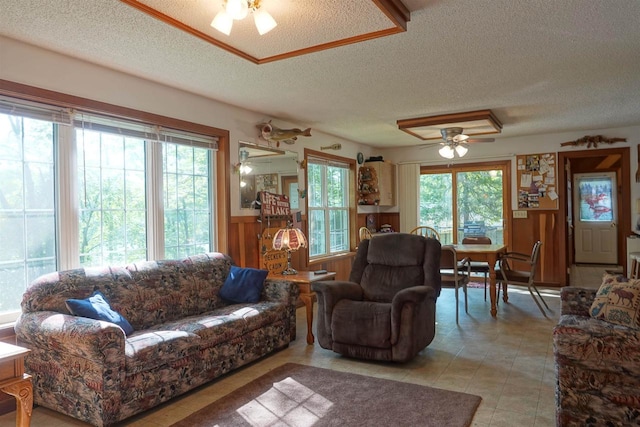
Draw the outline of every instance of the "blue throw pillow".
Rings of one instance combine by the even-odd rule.
[[[225,300],[236,303],[254,303],[259,301],[264,285],[264,281],[268,275],[268,271],[250,268],[243,268],[232,265],[229,275],[218,294]]]
[[[114,323],[121,327],[126,335],[131,334],[134,330],[128,321],[120,314],[112,309],[103,294],[99,291],[95,291],[93,295],[85,299],[66,299],[66,305],[69,311],[74,315]]]

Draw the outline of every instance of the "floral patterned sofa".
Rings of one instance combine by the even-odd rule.
[[[217,253],[210,253],[179,260],[151,261],[132,264],[126,267],[112,267],[63,271],[42,276],[31,284],[23,298],[21,315],[15,326],[18,343],[32,350],[26,359],[26,371],[33,376],[35,403],[98,426],[110,425],[146,410],[276,350],[286,347],[295,336],[295,311],[299,288],[293,283],[285,280],[266,280],[258,303],[228,304],[217,295],[231,269],[230,257]],[[70,315],[65,302],[68,298],[86,298],[96,290],[100,291],[117,311],[133,326],[134,332],[127,336],[120,327],[108,322]]]
[[[553,336],[556,376],[556,386],[557,426],[607,426],[640,425],[640,331],[637,326],[640,297],[639,286],[635,286],[635,302],[621,299],[619,295],[631,296],[615,289],[629,289],[627,279],[605,275],[600,290],[572,287],[561,288],[561,317],[553,332]],[[621,315],[622,311],[614,307],[610,310],[608,319],[603,320],[602,307],[593,301],[608,296],[616,303],[624,304],[625,311],[635,310],[635,316]],[[637,323],[628,327],[618,323]],[[614,287],[607,289],[604,285]]]

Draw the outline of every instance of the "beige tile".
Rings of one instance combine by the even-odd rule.
[[[490,423],[490,427],[513,427],[515,426],[522,427],[535,426],[535,415],[523,414],[518,412],[496,409],[494,413]]]

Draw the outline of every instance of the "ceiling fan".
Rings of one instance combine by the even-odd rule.
[[[495,138],[471,138],[467,135],[463,134],[463,127],[450,127],[448,128],[444,128],[440,130],[443,141],[438,143],[424,144],[423,147],[426,147],[438,144],[442,146],[439,150],[439,154],[443,157],[449,159],[455,158],[454,157],[457,152],[459,157],[463,157],[468,151],[468,144],[475,143],[494,142]]]

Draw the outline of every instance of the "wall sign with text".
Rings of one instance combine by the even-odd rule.
[[[290,219],[291,214],[289,200],[287,196],[280,194],[275,194],[264,191],[260,191],[261,212],[261,216],[263,219],[268,218]]]

